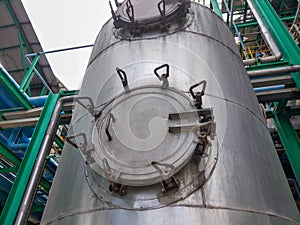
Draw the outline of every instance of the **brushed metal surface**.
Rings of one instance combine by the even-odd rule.
[[[170,66],[170,75],[168,79],[170,87],[187,93],[190,86],[202,80],[207,80],[207,87],[203,100],[204,108],[213,108],[213,113],[216,124],[216,137],[219,147],[214,149],[215,164],[211,164],[202,177],[198,177],[199,184],[192,183],[178,192],[182,200],[168,192],[167,198],[151,198],[152,194],[159,191],[156,186],[146,186],[144,192],[137,187],[128,187],[128,193],[123,196],[113,193],[98,191],[99,184],[90,176],[80,152],[69,144],[65,145],[61,161],[49,197],[41,224],[63,225],[61,224],[103,224],[107,225],[128,224],[168,224],[172,225],[191,224],[213,225],[211,224],[246,225],[283,225],[300,224],[300,217],[289,188],[250,82],[229,29],[225,23],[209,9],[194,3],[191,8],[194,20],[188,27],[179,32],[164,36],[158,31],[157,38],[145,36],[141,38],[134,38],[130,41],[117,39],[112,32],[113,28],[112,21],[108,21],[102,29],[96,41],[79,95],[91,97],[97,107],[125,91],[115,70],[117,66],[126,72],[130,89],[144,85],[162,85],[153,73],[153,69],[167,62]],[[73,118],[70,133],[89,127],[94,118],[81,107],[77,106]],[[194,179],[192,174],[183,172],[182,181]],[[185,165],[184,170],[192,170],[192,163]],[[143,199],[147,199],[147,204],[143,204]]]

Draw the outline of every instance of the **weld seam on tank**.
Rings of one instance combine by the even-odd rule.
[[[235,104],[242,107],[243,108],[247,111],[248,111],[253,115],[267,128],[268,128],[266,122],[262,119],[253,111],[248,107],[245,105],[236,101],[235,101],[225,98],[218,96],[213,95],[208,93],[206,93],[206,95],[212,97],[224,100],[225,101]]]
[[[225,210],[236,211],[241,212],[258,214],[279,218],[292,223],[296,225],[300,224],[296,221],[288,217],[280,215],[275,213],[256,210],[250,209],[246,209],[230,207],[219,206],[207,205],[206,206],[200,205],[186,205],[180,204],[178,205],[170,205],[166,207],[170,207],[174,208],[181,207],[191,208],[212,209]],[[119,208],[113,207],[115,208],[98,208],[90,210],[82,210],[71,212],[67,214],[63,215],[60,215],[56,218],[45,223],[45,225],[49,225],[54,222],[68,218],[72,217],[73,216],[102,211],[118,210],[131,211],[136,211],[132,209],[127,209]],[[140,210],[138,211],[146,211],[150,209]],[[151,209],[154,210],[156,209]]]
[[[236,57],[237,55],[237,59],[238,57],[242,63],[242,61],[241,56],[235,52],[232,48],[228,46],[223,42],[219,40],[214,38],[214,37],[201,33],[196,32],[187,30],[181,32],[185,32],[195,34],[197,35],[206,37],[215,41],[219,43],[223,46],[224,46],[230,50]]]
[[[183,31],[175,32],[177,33],[181,32],[182,33],[189,33],[205,37],[212,40],[217,42],[228,49],[243,63],[242,59],[241,59],[240,55],[237,54],[232,48],[228,46],[224,43],[219,40],[214,38],[214,37],[201,33],[196,32],[187,30],[181,30]],[[92,65],[95,60],[106,51],[111,47],[114,46],[119,43],[123,42],[125,40],[121,40],[114,42],[103,49],[92,58],[89,63],[88,66]],[[153,37],[151,38],[143,38],[127,41],[130,42],[136,42],[144,40],[153,40],[161,38],[162,37]],[[175,33],[173,34],[167,36],[170,36],[175,34]]]
[[[204,207],[201,205],[183,205],[179,204],[181,205],[173,205],[169,207],[179,207],[196,208],[203,208],[210,209],[227,210],[238,211],[243,212],[259,214],[264,215],[270,216],[283,219],[294,224],[298,225],[300,224],[296,221],[288,217],[280,215],[275,213],[262,211],[250,209],[237,208],[233,207],[215,206],[211,205],[207,205]]]

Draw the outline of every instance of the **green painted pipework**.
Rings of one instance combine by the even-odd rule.
[[[211,3],[213,7],[214,12],[223,19],[221,10],[220,10],[217,0],[211,0]]]
[[[274,113],[274,117],[273,119],[277,129],[278,133],[286,151],[286,152],[294,173],[298,182],[300,183],[300,142],[288,115],[285,113],[277,114],[279,113]]]
[[[21,105],[23,107],[26,109],[30,109],[34,107],[28,102],[28,101],[25,97],[23,93],[19,90],[15,83],[9,78],[7,73],[0,65],[0,81],[10,92],[14,97]]]
[[[21,163],[15,180],[6,202],[0,218],[0,225],[11,225],[13,224],[24,195],[35,161],[42,143],[53,112],[57,102],[60,97],[60,94],[50,94],[48,97],[43,110],[32,137],[23,159]]]
[[[35,66],[36,66],[38,61],[40,57],[40,54],[37,53],[34,58],[29,68],[26,73],[24,78],[21,83],[19,88],[22,93],[25,93],[26,91],[29,87],[30,83],[32,80],[33,79]]]

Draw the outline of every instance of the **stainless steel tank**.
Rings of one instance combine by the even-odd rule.
[[[134,224],[144,225],[157,224],[180,225],[185,224],[276,225],[300,224],[300,219],[265,122],[230,30],[224,22],[211,10],[198,4],[187,1],[152,1],[130,0],[117,5],[117,12],[113,11],[113,18],[106,23],[97,37],[77,102],[68,137],[41,224],[101,224],[105,225]]]

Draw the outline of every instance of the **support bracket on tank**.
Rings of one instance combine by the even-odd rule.
[[[215,135],[216,126],[215,122],[211,121],[207,121],[196,125],[196,124],[181,125],[169,126],[169,130],[167,130],[171,133],[176,133],[193,131],[195,135],[197,138],[199,137],[201,132],[204,132],[213,139],[216,134]],[[202,135],[203,137],[203,134]]]
[[[207,119],[207,120],[212,118],[213,110],[212,108],[202,108],[204,109],[199,109],[192,111],[182,112],[174,113],[170,113],[168,117],[169,120],[177,120],[192,117],[198,116],[201,119],[199,120]]]
[[[99,114],[99,112],[95,110],[95,107],[91,98],[86,96],[77,96],[79,97],[74,97],[74,101],[76,102],[89,112],[92,116],[97,117]]]
[[[175,188],[178,188],[179,187],[178,180],[177,181],[176,177],[173,176],[168,179],[162,181],[161,183],[162,187],[162,190],[160,190],[164,193],[166,193],[171,190]]]
[[[125,71],[117,67],[116,70],[121,80],[123,86],[125,90],[126,91],[130,90],[129,89],[128,83],[127,76]]]
[[[166,180],[170,178],[174,173],[175,169],[174,165],[166,163],[158,162],[153,161],[152,163],[151,161],[151,165],[160,173],[164,180]]]
[[[110,192],[114,192],[119,194],[120,195],[125,195],[126,193],[126,187],[128,186],[114,182],[110,182],[109,189]]]
[[[189,91],[191,95],[194,100],[195,106],[199,109],[203,108],[202,107],[202,97],[205,93],[207,82],[208,81],[204,80],[200,82],[193,85],[189,88]],[[195,93],[194,94],[194,89],[199,86],[202,85],[202,87],[201,91],[199,91]]]
[[[91,164],[95,162],[94,157],[93,159],[92,153],[95,149],[93,144],[88,144],[87,141],[86,135],[83,133],[79,133],[77,134],[71,135],[66,138],[66,141],[74,147],[80,150],[85,157],[86,164],[90,165]]]
[[[167,88],[169,85],[168,79],[169,75],[169,66],[168,64],[164,64],[154,69],[154,73],[157,77],[159,80],[163,82],[162,87],[163,88]],[[165,73],[164,73],[161,75],[157,72],[162,69],[165,68]]]
[[[151,164],[161,175],[164,180],[162,182],[161,180],[162,188],[162,192],[165,193],[174,188],[178,188],[179,186],[176,178],[173,176],[175,172],[175,168],[173,165],[166,163],[152,161]]]

